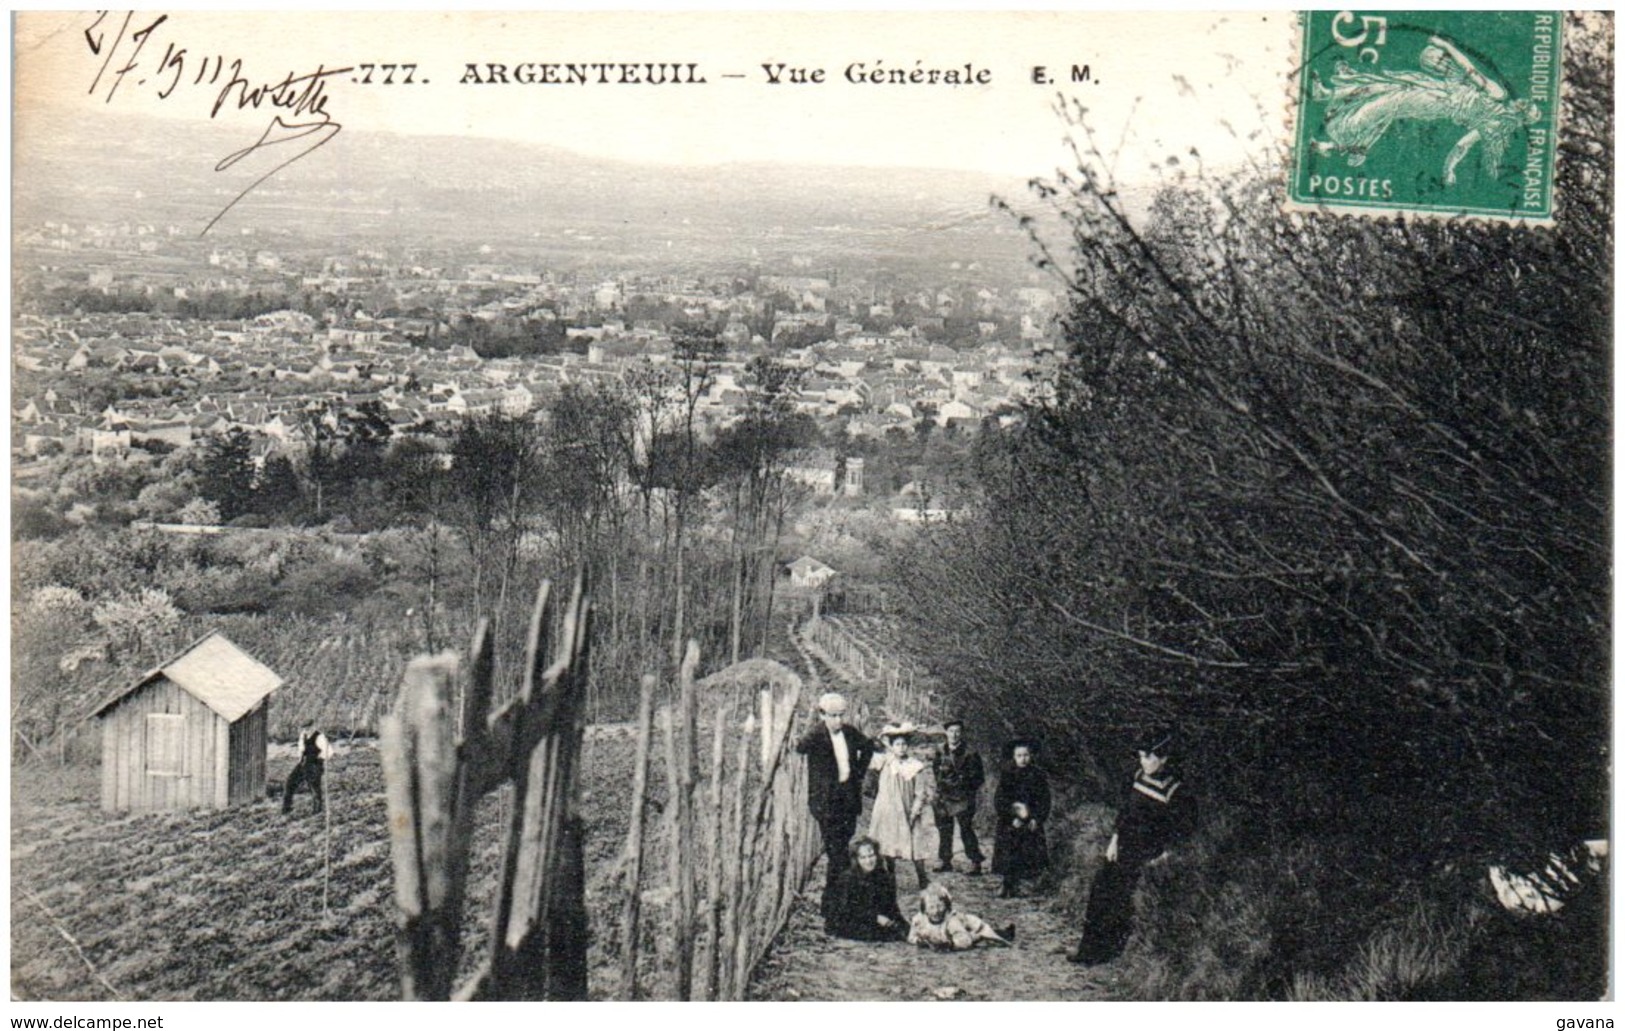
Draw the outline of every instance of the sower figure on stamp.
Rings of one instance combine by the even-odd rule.
[[[854,835],[861,810],[863,781],[875,748],[860,731],[846,724],[847,701],[838,693],[827,693],[820,697],[817,708],[820,725],[812,728],[797,742],[796,750],[807,757],[809,810],[820,827],[827,859],[826,886],[846,864],[847,848]]]
[[[289,774],[284,787],[282,799],[282,810],[284,814],[291,812],[294,793],[302,783],[309,785],[313,795],[315,812],[322,812],[325,802],[323,775],[326,761],[331,758],[332,748],[324,734],[313,726],[307,726],[302,730],[299,740],[300,760]]]
[[[953,718],[945,723],[946,744],[934,761],[937,789],[934,814],[939,836],[938,864],[935,872],[951,872],[955,828],[957,822],[967,858],[971,863],[971,876],[981,875],[984,858],[974,827],[978,793],[984,783],[985,773],[981,757],[965,743],[963,719]]]
[[[1513,99],[1503,85],[1487,76],[1457,47],[1444,37],[1433,36],[1418,58],[1419,70],[1378,70],[1338,63],[1328,86],[1316,79],[1310,88],[1313,99],[1326,102],[1326,140],[1313,144],[1320,153],[1342,152],[1352,169],[1365,165],[1368,153],[1398,120],[1447,121],[1465,131],[1447,156],[1441,176],[1445,185],[1455,184],[1459,163],[1477,146],[1483,170],[1488,177],[1499,177],[1510,140],[1527,126],[1537,123],[1542,115],[1540,108],[1527,98]]]

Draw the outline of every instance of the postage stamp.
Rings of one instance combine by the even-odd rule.
[[[1562,17],[1558,12],[1396,12],[1314,11],[1301,15],[1301,50],[1292,96],[1296,117],[1288,198],[1289,208],[1382,214],[1418,213],[1449,217],[1458,215],[1534,224],[1551,223],[1554,207],[1554,156],[1558,140]]]

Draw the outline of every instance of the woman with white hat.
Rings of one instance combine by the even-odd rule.
[[[932,806],[937,791],[931,763],[910,755],[910,747],[918,729],[912,722],[884,726],[880,734],[885,751],[874,756],[871,767],[878,771],[878,787],[867,834],[877,842],[881,854],[894,868],[898,859],[913,863],[920,888],[928,885],[927,860],[936,853],[938,841]]]

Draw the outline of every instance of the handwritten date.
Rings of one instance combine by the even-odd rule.
[[[330,142],[342,128],[329,109],[328,85],[341,76],[358,85],[406,85],[428,82],[416,77],[417,64],[356,64],[331,69],[319,63],[313,72],[288,72],[279,79],[257,79],[246,72],[244,60],[213,52],[195,52],[176,39],[158,39],[161,28],[173,35],[174,24],[168,14],[153,15],[124,12],[122,18],[102,10],[83,32],[90,56],[101,59],[89,88],[90,96],[101,94],[109,105],[131,75],[136,89],[154,82],[158,100],[168,101],[182,85],[216,90],[207,113],[211,120],[233,111],[269,110],[276,113],[255,142],[225,157],[215,165],[216,172],[224,172],[250,157],[277,148],[271,156],[284,158],[238,193],[201,231],[205,234],[248,194],[276,174]]]

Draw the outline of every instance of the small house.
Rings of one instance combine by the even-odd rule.
[[[810,488],[816,494],[834,494],[838,483],[836,455],[830,450],[821,449],[803,456],[799,462],[786,466],[783,473],[786,479]]]
[[[808,556],[802,556],[787,566],[792,586],[800,587],[822,587],[835,575],[836,570],[826,564]]]
[[[212,632],[104,703],[94,713],[102,727],[102,808],[107,811],[224,808],[265,797],[269,697],[283,680],[218,632]]]

